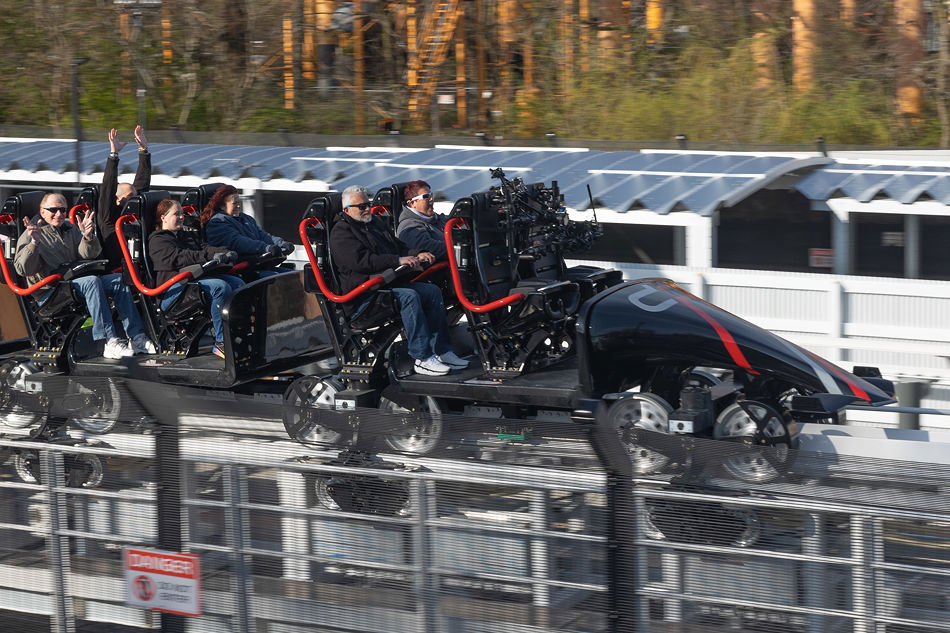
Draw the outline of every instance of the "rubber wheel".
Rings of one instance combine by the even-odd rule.
[[[0,423],[12,428],[20,429],[29,427],[40,423],[46,414],[30,410],[17,403],[17,392],[25,392],[24,382],[27,377],[35,372],[28,365],[9,360],[0,364]]]
[[[443,429],[442,416],[442,408],[436,399],[430,396],[426,396],[420,399],[420,405],[414,412],[385,397],[380,398],[379,409],[391,415],[394,423],[399,424],[398,431],[384,435],[385,444],[390,448],[398,452],[416,455],[424,455],[432,451],[437,445],[441,437]],[[396,415],[400,419],[396,422]]]
[[[122,406],[120,390],[114,381],[110,379],[107,383],[107,387],[98,393],[94,390],[75,380],[70,380],[69,389],[72,394],[88,394],[93,396],[93,404],[84,408],[81,412],[75,413],[68,418],[69,422],[75,424],[87,432],[93,434],[104,434],[110,432],[119,423]]]
[[[742,450],[725,458],[722,462],[723,467],[732,477],[750,483],[764,483],[774,480],[786,472],[794,456],[795,438],[791,437],[788,426],[782,415],[772,407],[762,402],[746,400],[732,403],[719,414],[713,427],[713,439],[743,444]]]
[[[609,423],[616,429],[619,438],[630,456],[634,473],[641,475],[659,471],[669,463],[670,458],[637,442],[637,435],[642,431],[668,434],[668,422],[672,407],[662,397],[649,393],[632,393],[612,403],[608,412]]]
[[[289,436],[304,445],[326,448],[348,446],[355,442],[357,435],[356,429],[346,434],[328,426],[320,424],[321,410],[332,411],[335,407],[335,395],[345,389],[342,381],[335,377],[322,378],[311,376],[305,376],[294,381],[284,395],[284,425]]]

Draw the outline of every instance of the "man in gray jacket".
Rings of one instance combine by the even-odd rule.
[[[19,236],[14,262],[16,271],[27,278],[27,282],[32,285],[60,268],[82,259],[93,259],[99,256],[102,248],[94,233],[96,212],[88,212],[77,227],[67,221],[68,206],[62,194],[50,193],[42,199],[40,213],[43,222],[34,223],[31,218],[24,218],[25,231]],[[93,322],[93,340],[105,340],[103,356],[110,359],[118,359],[136,352],[155,353],[155,345],[144,335],[141,319],[127,287],[123,282],[121,272],[98,276],[86,276],[73,279],[69,283],[84,299]],[[132,346],[116,335],[108,299],[111,297],[127,334],[132,340]],[[50,296],[48,290],[37,299],[41,305]]]
[[[429,184],[420,179],[407,184],[404,189],[405,208],[400,212],[396,235],[409,249],[428,252],[436,255],[436,261],[447,261],[447,250],[444,238],[444,228],[448,218],[444,215],[434,213],[434,201]]]

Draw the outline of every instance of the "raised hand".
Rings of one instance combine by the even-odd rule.
[[[137,125],[133,133],[136,141],[140,149],[147,151],[148,147],[148,142],[146,137],[144,128],[140,125]]]
[[[79,228],[86,239],[92,239],[95,226],[94,218],[95,212],[91,211],[86,213],[79,223]]]
[[[36,244],[46,243],[48,241],[41,230],[41,225],[32,222],[29,217],[24,217],[23,220],[24,225],[33,243]]]
[[[117,153],[127,145],[127,142],[118,141],[118,131],[114,128],[109,131],[108,138],[110,143],[111,153]]]

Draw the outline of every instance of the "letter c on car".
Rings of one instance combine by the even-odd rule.
[[[661,312],[671,308],[676,304],[676,300],[672,299],[667,299],[657,304],[647,304],[642,301],[643,298],[651,294],[659,292],[656,288],[644,287],[628,295],[628,300],[636,307],[649,312]]]

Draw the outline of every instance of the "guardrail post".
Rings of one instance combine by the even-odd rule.
[[[825,563],[805,562],[803,566],[803,590],[805,606],[816,608],[826,608],[826,598],[831,588],[827,586],[826,567]],[[803,515],[803,529],[802,550],[803,554],[818,556],[825,556],[826,536],[824,526],[824,514],[816,512]],[[806,633],[826,633],[825,616],[810,614],[806,616]]]
[[[67,517],[62,505],[63,500],[58,489],[65,483],[65,472],[63,456],[59,451],[43,450],[41,454],[41,477],[46,486],[49,508],[48,543],[49,561],[53,582],[53,601],[52,627],[53,633],[75,633],[76,629],[71,597],[68,590],[68,579],[70,574],[69,539],[60,535],[60,530],[68,529]]]
[[[852,515],[850,523],[850,533],[852,565],[852,608],[854,615],[853,633],[872,633],[874,629],[873,611],[874,607],[871,578],[870,552],[868,539],[873,529],[873,523],[868,516]]]
[[[438,620],[439,614],[436,590],[439,580],[434,574],[430,576],[431,558],[431,540],[428,533],[428,522],[430,515],[435,509],[435,482],[414,479],[409,481],[412,506],[416,521],[412,528],[413,559],[415,563],[414,576],[414,588],[417,598],[416,602],[419,625],[417,630],[423,633],[430,633],[441,630]]]
[[[910,407],[919,408],[924,388],[924,383],[917,381],[899,381],[895,386],[898,403],[901,407]],[[906,412],[902,411],[899,414],[898,428],[918,430],[920,426],[919,412]]]
[[[250,622],[248,604],[249,585],[248,580],[248,567],[245,560],[244,550],[247,544],[246,512],[242,506],[247,502],[246,485],[247,468],[228,464],[223,467],[225,471],[225,493],[228,504],[227,532],[230,536],[232,553],[231,558],[234,600],[236,609],[237,630],[241,633],[250,633]]]
[[[550,528],[549,508],[550,504],[550,493],[545,490],[535,490],[530,492],[531,498],[530,505],[533,529],[536,535],[530,539],[531,565],[531,576],[537,578],[548,580],[552,578],[552,569],[550,553],[550,547],[547,534]],[[545,627],[550,627],[551,589],[549,585],[541,583],[533,585],[532,592],[532,598],[534,609],[534,626]]]

